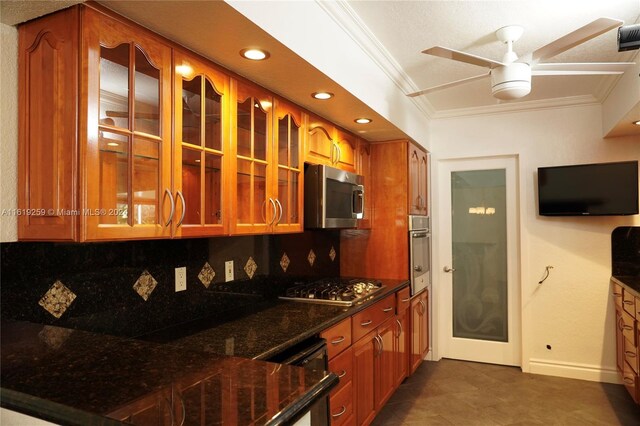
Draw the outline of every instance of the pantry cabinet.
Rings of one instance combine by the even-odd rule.
[[[173,190],[176,213],[172,222],[174,236],[208,236],[223,235],[228,232],[227,225],[229,219],[228,208],[230,201],[226,190],[229,164],[229,77],[188,52],[174,50],[174,122],[173,171]]]

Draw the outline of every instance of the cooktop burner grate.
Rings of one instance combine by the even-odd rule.
[[[320,303],[343,306],[351,306],[361,300],[374,294],[384,288],[380,281],[365,279],[325,279],[308,283],[303,283],[287,289],[286,294],[279,299],[303,302]]]

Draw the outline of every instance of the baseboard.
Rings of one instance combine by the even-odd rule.
[[[552,361],[540,359],[529,359],[529,373],[593,381],[618,384],[622,383],[616,368],[603,368],[598,365],[583,364],[575,363]]]

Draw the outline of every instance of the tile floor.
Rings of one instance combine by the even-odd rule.
[[[574,425],[640,425],[640,407],[635,404],[622,385],[609,384],[522,373],[519,368],[444,359],[438,362],[423,362],[414,375],[402,384],[373,422],[373,426],[422,425]]]

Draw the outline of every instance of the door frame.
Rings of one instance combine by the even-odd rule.
[[[477,157],[457,157],[436,159],[432,177],[434,182],[433,191],[432,227],[433,261],[432,269],[433,331],[433,349],[429,359],[437,360],[451,356],[448,339],[452,330],[451,320],[445,306],[449,303],[444,286],[452,286],[450,275],[442,271],[443,265],[451,266],[451,247],[447,244],[451,238],[443,238],[444,232],[451,234],[451,218],[443,216],[441,206],[446,202],[450,206],[449,176],[445,176],[445,164],[462,163],[470,164],[469,170],[495,169],[499,168],[486,163],[500,161],[507,162],[514,172],[511,177],[507,171],[507,191],[513,199],[512,205],[516,213],[507,219],[507,240],[509,257],[508,270],[508,280],[512,283],[509,289],[513,293],[512,310],[509,326],[509,340],[514,342],[513,358],[517,363],[511,362],[504,364],[523,366],[523,349],[522,322],[523,318],[521,269],[520,206],[520,175],[519,156],[515,154]]]

